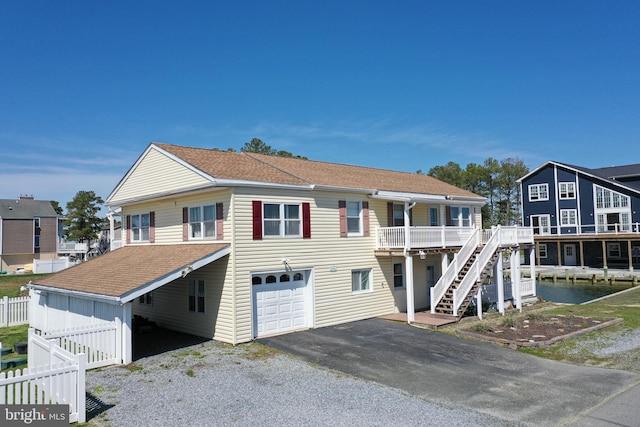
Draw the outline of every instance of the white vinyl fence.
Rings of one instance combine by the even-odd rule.
[[[91,369],[120,363],[122,356],[122,351],[119,345],[117,326],[113,323],[105,323],[96,325],[88,325],[75,328],[69,328],[43,332],[39,332],[41,336],[46,339],[55,341],[58,346],[67,351],[73,354],[78,354],[82,353],[86,355],[87,368]]]
[[[0,300],[0,327],[4,327],[28,324],[29,322],[29,296],[13,298],[9,298],[6,296]]]
[[[75,264],[70,262],[69,258],[58,258],[60,259],[40,260],[33,259],[33,270],[34,274],[39,274],[52,273],[60,271],[70,267]]]
[[[69,423],[77,422],[84,423],[86,419],[86,387],[85,383],[86,367],[86,356],[82,354],[74,355],[62,349],[53,342],[36,335],[33,329],[29,329],[28,368],[20,369],[6,373],[0,373],[0,404],[68,404],[70,412],[69,417]]]

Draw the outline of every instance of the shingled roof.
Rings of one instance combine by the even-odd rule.
[[[459,188],[426,175],[366,167],[309,160],[266,155],[244,152],[228,152],[211,149],[194,148],[160,143],[152,144],[179,158],[205,173],[216,178],[284,184],[311,185],[350,189],[363,189],[449,196],[467,197],[483,199],[481,196]]]
[[[52,206],[50,201],[36,200],[29,198],[18,198],[14,199],[0,199],[0,218],[7,219],[32,219],[36,217],[56,217],[57,214]]]
[[[178,245],[160,245],[126,246],[59,272],[36,279],[32,284],[36,289],[40,286],[111,297],[126,302],[132,299],[135,291],[146,293],[181,276],[183,271],[187,272],[217,260],[228,253],[229,244],[180,244]]]

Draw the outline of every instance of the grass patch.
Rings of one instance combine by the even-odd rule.
[[[22,275],[0,275],[0,298],[6,296],[11,298],[28,295],[28,291],[22,292],[20,291],[20,287],[29,283],[29,281],[35,281],[40,278],[47,276],[47,274],[26,274]]]
[[[254,341],[243,345],[244,352],[243,357],[249,360],[256,360],[274,357],[276,355],[280,353],[280,351],[270,347],[265,346]]]
[[[190,377],[195,377],[195,374],[193,370],[191,369],[187,371],[186,370],[186,375]]]
[[[615,326],[604,329],[570,340],[565,341],[553,347],[523,350],[523,352],[550,359],[591,366],[599,366],[640,372],[640,349],[633,350],[604,357],[599,356],[595,353],[601,350],[608,337],[612,338],[624,332],[640,328],[640,286],[630,291],[592,303],[583,305],[567,305],[545,311],[545,315],[570,315],[599,318],[614,317],[622,318],[623,322]]]
[[[490,323],[486,321],[480,321],[472,326],[471,329],[476,332],[480,333],[487,332],[492,332],[495,330],[494,329]]]
[[[12,347],[17,342],[24,342],[28,341],[28,325],[18,325],[20,326],[4,327],[0,328],[0,340],[3,348]]]

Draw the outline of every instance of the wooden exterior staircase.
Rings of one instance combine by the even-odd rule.
[[[454,313],[454,290],[458,289],[463,279],[472,268],[484,246],[482,245],[477,247],[470,257],[458,272],[457,276],[448,288],[440,301],[434,306],[434,313],[457,317],[459,321],[475,297],[479,288],[490,273],[496,261],[500,255],[501,251],[495,251],[491,257],[489,262],[485,264],[477,280],[475,280],[469,292],[464,297],[461,304],[456,313]]]

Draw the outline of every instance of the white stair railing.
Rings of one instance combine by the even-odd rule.
[[[453,315],[458,317],[458,312],[464,300],[473,287],[473,286],[480,278],[482,272],[492,258],[496,250],[501,244],[502,231],[499,225],[497,228],[493,229],[492,235],[486,243],[483,248],[474,261],[466,275],[462,279],[460,284],[457,288],[453,290]]]
[[[431,313],[435,315],[435,308],[443,297],[448,289],[456,278],[461,270],[474,252],[480,243],[481,235],[481,230],[476,228],[466,241],[459,252],[455,254],[454,258],[435,285],[430,290]]]

